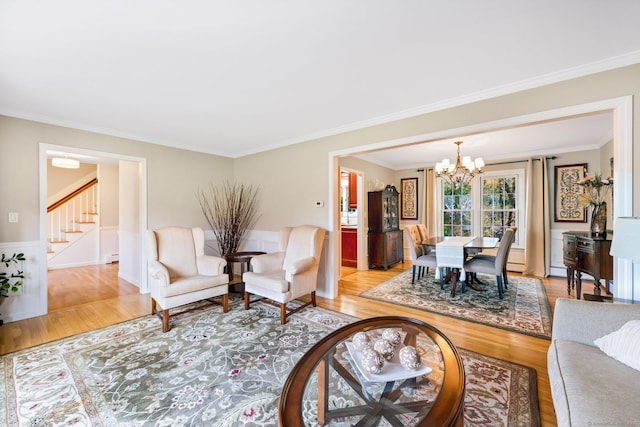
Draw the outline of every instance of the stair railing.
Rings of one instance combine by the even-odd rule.
[[[49,243],[59,243],[67,241],[66,234],[71,233],[81,233],[80,224],[93,222],[91,216],[97,213],[97,199],[96,194],[98,179],[94,179],[63,197],[58,201],[52,204],[47,208],[48,224],[48,237]]]

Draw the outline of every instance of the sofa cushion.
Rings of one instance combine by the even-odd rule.
[[[609,356],[637,370],[640,370],[640,320],[631,320],[624,324],[620,329],[595,340],[594,344]]]
[[[630,420],[640,420],[640,406],[635,403],[637,397],[640,392],[640,372],[633,369],[608,356],[596,347],[570,341],[554,340],[548,355],[548,364],[552,395],[557,418],[558,425],[575,426],[600,425],[623,425]],[[608,405],[615,404],[615,410]]]

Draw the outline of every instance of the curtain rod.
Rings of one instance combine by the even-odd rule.
[[[487,166],[499,165],[508,164],[519,163],[524,162],[528,162],[528,160],[516,160],[512,161],[507,161],[503,162],[489,163],[484,166]],[[558,157],[554,156],[550,156],[545,158],[547,160],[554,160]],[[418,172],[423,172],[425,168],[421,168],[416,170]],[[539,161],[541,159],[539,158],[534,158],[531,160],[535,161]]]

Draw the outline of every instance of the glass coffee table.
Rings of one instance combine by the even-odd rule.
[[[279,403],[279,425],[289,427],[320,425],[343,426],[462,426],[465,376],[462,359],[457,350],[447,337],[431,325],[415,319],[392,316],[362,320],[336,330],[314,345],[299,361],[290,373],[283,387]],[[397,356],[385,362],[380,374],[372,374],[363,367],[362,353],[355,349],[353,338],[356,333],[364,332],[375,341],[386,328],[397,331],[401,339],[397,349],[407,345],[417,348],[420,363],[418,369],[406,369],[399,362]]]

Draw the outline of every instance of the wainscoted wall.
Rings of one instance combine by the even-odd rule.
[[[47,295],[45,286],[43,284],[46,280],[46,265],[42,265],[38,264],[39,260],[47,260],[43,255],[46,251],[39,241],[28,241],[26,242],[12,242],[0,243],[0,252],[10,256],[14,253],[24,253],[26,259],[19,268],[23,271],[25,276],[24,281],[23,288],[18,294],[12,294],[7,298],[3,298],[0,308],[1,318],[6,322],[21,320],[46,314],[47,304]],[[2,271],[6,271],[4,264],[1,265]]]
[[[279,231],[264,231],[254,230],[248,232],[243,245],[241,246],[240,251],[261,251],[269,253],[278,251],[279,245]],[[319,297],[333,298],[328,292],[329,287],[330,274],[328,251],[330,242],[329,237],[329,232],[325,232],[325,236],[318,274],[318,287],[316,292]],[[205,230],[205,253],[212,255],[219,255],[219,253],[215,237],[211,230]],[[234,267],[234,274],[240,274],[240,266],[236,264]]]
[[[562,233],[570,229],[551,229],[551,276],[566,277],[566,268],[563,262],[563,237]]]
[[[100,227],[100,239],[99,262],[105,264],[115,262],[119,260],[119,237],[118,239],[119,230],[119,226]]]

